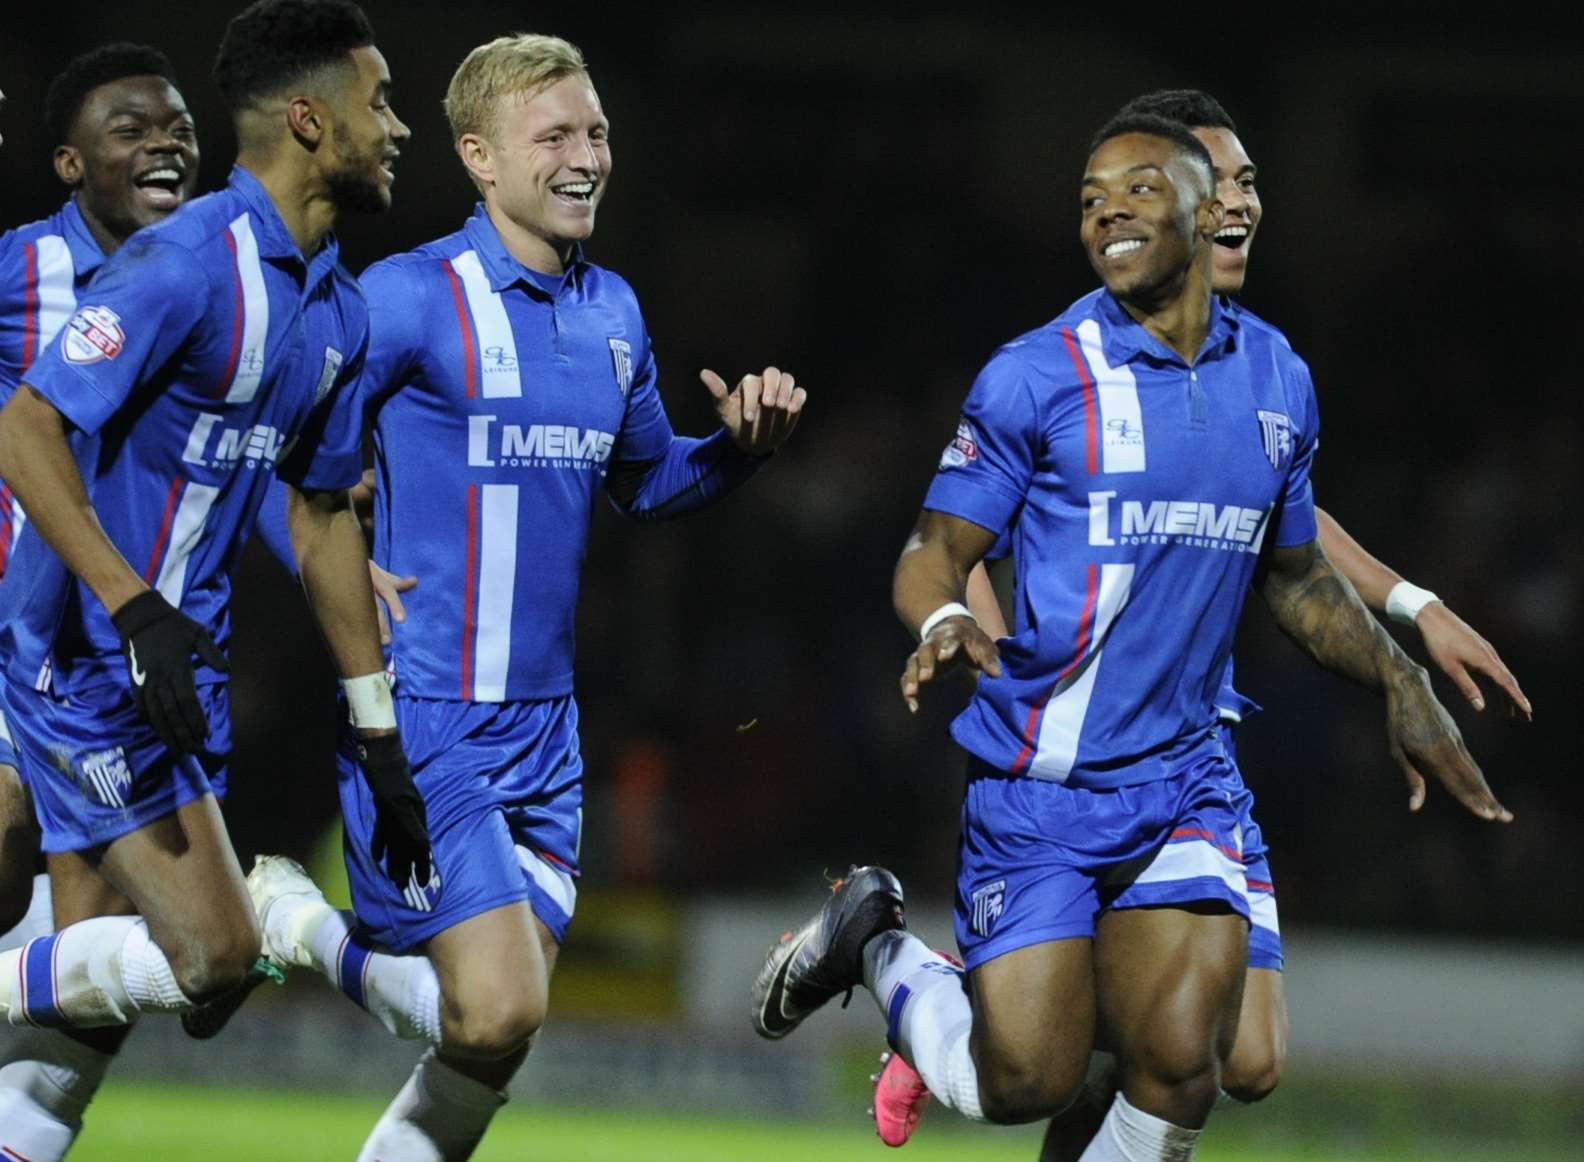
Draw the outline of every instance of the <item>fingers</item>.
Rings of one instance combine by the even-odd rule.
[[[750,428],[750,437],[760,417],[761,401],[766,379],[759,376],[747,375],[739,382],[738,391],[740,395],[742,423]],[[776,369],[771,368],[766,370],[766,378]]]
[[[1000,677],[1002,673],[998,648],[987,635],[980,634],[966,641],[965,651],[970,662],[975,668],[991,677]]]
[[[229,673],[229,661],[213,640],[207,631],[202,631],[195,640],[195,650],[202,661],[222,673]]]
[[[1505,823],[1512,821],[1513,816],[1495,797],[1478,766],[1466,751],[1460,747],[1450,777],[1443,775],[1443,782],[1470,812],[1483,819]]]
[[[724,403],[730,395],[730,389],[724,380],[713,370],[703,369],[700,373],[700,378],[718,403]]]
[[[1399,753],[1397,759],[1404,773],[1410,791],[1408,809],[1412,812],[1418,812],[1424,804],[1427,792],[1425,780],[1405,754]]]
[[[1485,643],[1485,657],[1475,659],[1471,664],[1497,684],[1508,698],[1512,707],[1523,714],[1526,720],[1532,721],[1533,715],[1532,706],[1513,675],[1502,661],[1494,649]]]

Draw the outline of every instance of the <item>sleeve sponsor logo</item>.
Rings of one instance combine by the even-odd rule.
[[[125,337],[120,318],[113,310],[105,306],[91,305],[80,308],[71,318],[62,332],[62,348],[66,359],[73,364],[85,365],[116,357],[124,347]]]
[[[940,461],[940,469],[947,469],[965,466],[979,457],[975,432],[971,423],[963,417],[959,422],[954,438],[944,451]]]

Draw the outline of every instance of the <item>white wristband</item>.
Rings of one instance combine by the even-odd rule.
[[[919,629],[919,637],[921,642],[927,639],[932,630],[942,622],[953,617],[965,617],[977,624],[977,620],[968,608],[958,602],[950,602],[940,607],[926,617]]]
[[[341,681],[342,688],[345,693],[353,726],[360,729],[394,729],[396,725],[393,702],[389,680],[384,672],[380,671]]]
[[[1431,602],[1439,600],[1436,594],[1404,580],[1394,585],[1387,595],[1386,604],[1386,612],[1391,619],[1403,624],[1412,625],[1423,608]]]

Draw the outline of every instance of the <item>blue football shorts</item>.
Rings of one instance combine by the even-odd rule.
[[[74,851],[105,844],[143,827],[210,793],[223,801],[232,743],[228,693],[223,683],[200,685],[197,692],[210,727],[204,752],[179,756],[169,750],[137,709],[128,690],[110,686],[64,697],[0,683],[0,700],[15,746],[18,770],[30,790],[45,852]]]
[[[0,765],[15,769],[19,767],[19,761],[13,740],[7,726],[4,714],[0,711]]]
[[[1248,955],[1249,968],[1283,970],[1284,959],[1275,889],[1268,854],[1269,850],[1260,827],[1253,817],[1254,794],[1245,784],[1237,763],[1234,732],[1230,724],[1223,722],[1220,728],[1220,738],[1231,768],[1225,782],[1227,791],[1238,814],[1240,828],[1251,921]]]
[[[961,826],[955,928],[965,965],[970,969],[1009,952],[1047,941],[1093,937],[1099,916],[1106,910],[1219,901],[1247,920],[1250,914],[1237,815],[1225,786],[1229,764],[1219,756],[1206,756],[1172,778],[1112,789],[1083,789],[1037,778],[1015,777],[971,758]]]
[[[345,825],[345,854],[355,911],[373,941],[400,953],[469,918],[516,901],[527,900],[536,916],[561,943],[575,909],[582,813],[582,770],[575,701],[571,696],[537,701],[482,703],[396,697],[396,717],[417,788],[424,799],[436,870],[428,884],[397,887],[373,861],[370,850],[375,819],[372,800],[357,763],[351,730],[344,731],[338,755],[339,787]]]

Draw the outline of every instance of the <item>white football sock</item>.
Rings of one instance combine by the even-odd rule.
[[[28,910],[21,921],[12,929],[0,936],[0,951],[19,948],[31,939],[48,934],[54,930],[50,881],[48,875],[36,875],[33,881],[33,892]]]
[[[139,1011],[181,1012],[193,1006],[176,982],[166,956],[149,937],[146,923],[137,917],[114,916],[89,919],[0,954],[0,1011],[12,1025],[66,1025],[89,1027],[128,1024]]]
[[[113,1057],[53,1030],[31,1030],[13,1037],[8,1044],[7,1063],[0,1067],[0,1158],[24,1158],[32,1162],[61,1162],[81,1129],[83,1113],[99,1087]]]
[[[436,1059],[432,1050],[423,1057],[369,1136],[356,1162],[461,1162],[471,1156],[495,1112],[506,1102],[505,1094],[462,1074]]]
[[[1188,1162],[1193,1156],[1201,1131],[1178,1126],[1140,1110],[1129,1103],[1123,1094],[1118,1093],[1099,1131],[1078,1162]]]
[[[865,981],[887,1020],[887,1041],[915,1068],[936,1098],[970,1118],[983,1121],[976,1070],[969,1044],[973,1015],[963,970],[945,960],[922,941],[906,931],[886,931],[869,940],[863,951]]]
[[[311,966],[398,1037],[438,1044],[441,1038],[439,985],[429,958],[419,953],[397,955],[377,950],[360,930],[353,912],[336,910],[308,897],[283,897],[269,912],[270,921],[297,925],[311,960]]]

